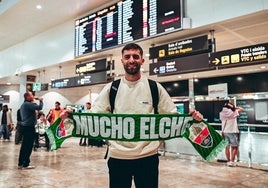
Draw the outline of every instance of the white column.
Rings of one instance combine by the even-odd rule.
[[[24,94],[26,91],[26,76],[24,75],[20,75],[20,85],[19,89],[20,95],[20,106],[24,101]]]
[[[195,109],[195,105],[194,92],[194,79],[192,78],[188,80],[189,90],[189,110],[191,110]]]

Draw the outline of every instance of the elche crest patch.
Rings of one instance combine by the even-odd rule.
[[[189,128],[189,133],[190,131],[189,138],[192,142],[197,144],[203,147],[204,148],[209,148],[213,146],[213,140],[207,125],[206,124],[202,122],[197,122],[199,123],[193,123]]]
[[[57,138],[61,138],[66,137],[72,135],[72,132],[74,128],[74,121],[72,119],[68,118],[67,118],[63,120],[62,120],[58,126],[56,132],[56,136]]]

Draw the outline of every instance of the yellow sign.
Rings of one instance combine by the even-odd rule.
[[[159,57],[165,57],[165,50],[159,50]]]

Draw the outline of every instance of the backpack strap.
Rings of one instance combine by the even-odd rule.
[[[115,100],[118,89],[121,79],[120,79],[113,81],[110,89],[109,97],[110,107],[111,109],[111,113],[113,113],[114,109]],[[104,156],[104,160],[105,158],[106,160],[109,152],[109,144],[107,141],[107,147],[106,152]]]
[[[158,114],[158,110],[159,96],[157,84],[156,82],[150,79],[148,79],[149,84],[152,97],[153,105],[152,103],[154,110],[154,114]]]
[[[109,99],[110,103],[111,113],[113,113],[114,109],[115,100],[118,89],[121,79],[119,79],[114,81],[113,80],[110,90]]]

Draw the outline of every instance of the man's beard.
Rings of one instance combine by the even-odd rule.
[[[135,75],[136,74],[140,71],[141,65],[136,63],[135,64],[134,68],[130,67],[132,68],[130,68],[129,64],[125,64],[124,67],[124,68],[126,72],[127,73],[131,75]]]

